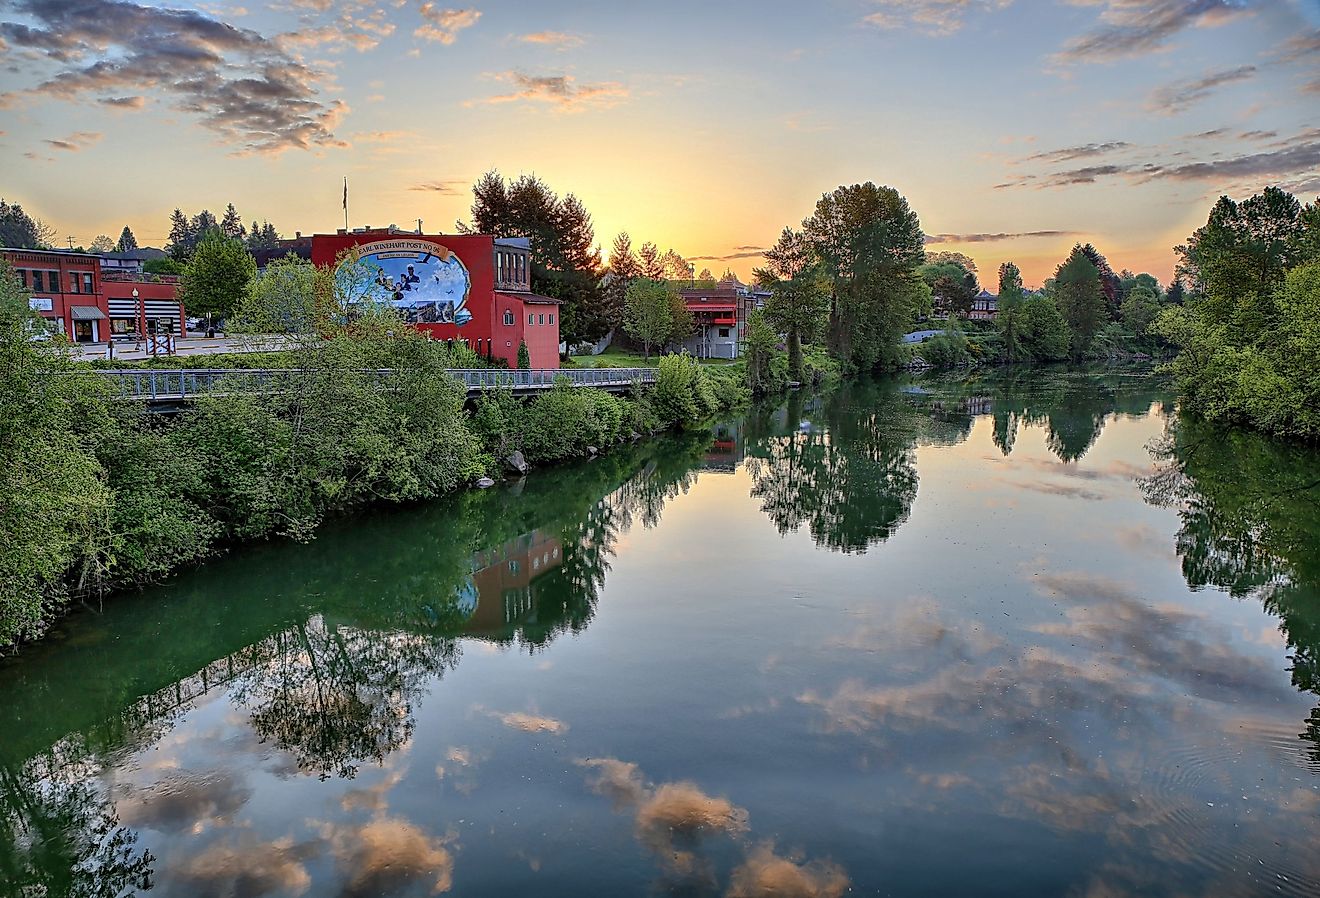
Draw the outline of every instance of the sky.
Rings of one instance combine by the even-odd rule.
[[[853,0],[633,3],[472,0],[466,7],[435,0],[302,0],[151,4],[127,0],[0,0],[0,193],[81,245],[130,225],[142,245],[163,245],[172,209],[221,211],[231,201],[245,219],[269,219],[287,237],[343,227],[342,180],[348,177],[350,226],[394,224],[444,234],[469,215],[471,182],[492,167],[507,176],[530,173],[585,202],[605,253],[619,231],[671,248],[718,275],[727,267],[746,278],[785,225],[799,225],[821,195],[840,185],[871,181],[898,189],[920,217],[930,249],[968,253],[992,290],[1000,262],[1018,263],[1028,285],[1040,285],[1076,242],[1093,242],[1114,267],[1172,278],[1175,246],[1202,222],[1218,194],[1243,197],[1276,183],[1311,201],[1320,193],[1320,0]]]

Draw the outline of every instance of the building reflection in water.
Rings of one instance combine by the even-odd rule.
[[[506,638],[511,628],[536,622],[539,591],[547,575],[561,568],[563,561],[563,545],[560,539],[540,530],[533,530],[495,547],[474,553],[470,598],[473,604],[469,617],[462,631],[464,635]]]

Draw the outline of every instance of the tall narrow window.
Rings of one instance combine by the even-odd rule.
[[[533,325],[534,323],[534,315],[532,314],[528,314],[528,325]]]
[[[85,273],[82,275],[83,281],[83,293],[90,293],[94,292],[93,287],[93,275],[89,273]]]
[[[515,324],[514,313],[510,310],[505,309],[503,318],[505,326],[511,326]]]
[[[69,279],[70,285],[69,292],[74,293],[80,292],[79,287],[79,278],[77,273],[70,272]]]
[[[544,325],[545,321],[545,317],[544,314],[538,315],[538,324]]]

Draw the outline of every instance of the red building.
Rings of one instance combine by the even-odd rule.
[[[14,268],[21,283],[31,294],[30,305],[56,331],[75,343],[105,343],[114,335],[127,337],[159,331],[186,336],[183,308],[177,299],[177,280],[122,273],[103,276],[99,257],[93,254],[64,251],[2,248],[0,256]]]
[[[363,229],[312,236],[310,258],[318,266],[338,266],[340,281],[351,301],[389,302],[415,327],[434,339],[463,342],[482,355],[516,367],[519,345],[526,342],[532,368],[559,368],[559,301],[532,293],[530,285],[531,270],[529,241],[524,238],[497,238],[490,235],[427,235],[390,229]],[[359,255],[357,270],[344,269],[342,255],[355,246]]]

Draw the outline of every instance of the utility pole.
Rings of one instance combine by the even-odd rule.
[[[69,249],[72,250],[74,246],[74,238],[70,235],[66,238],[68,243]]]
[[[422,232],[422,219],[418,218],[417,221],[417,233],[420,235]]]

